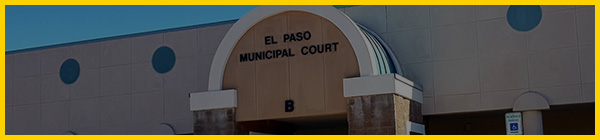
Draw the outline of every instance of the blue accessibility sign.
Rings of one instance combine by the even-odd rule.
[[[510,123],[510,129],[511,131],[515,131],[519,130],[518,123]]]
[[[509,135],[522,135],[523,133],[523,128],[520,127],[524,126],[522,124],[522,116],[521,112],[509,112],[505,114],[505,120],[506,134]]]

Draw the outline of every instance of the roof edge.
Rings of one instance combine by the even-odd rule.
[[[5,54],[13,54],[26,52],[46,49],[63,47],[66,46],[78,45],[81,44],[98,42],[126,38],[154,34],[169,32],[184,30],[196,28],[206,27],[213,26],[228,24],[232,24],[238,21],[240,19],[238,18],[239,19],[235,19],[213,22],[200,24],[180,27],[169,28],[149,31],[129,34],[113,36],[92,39],[77,41],[64,43],[60,43],[51,45],[47,45],[16,50],[6,51]],[[358,5],[332,5],[337,9],[351,7],[360,6]]]
[[[206,27],[222,25],[228,24],[232,24],[238,21],[240,19],[230,19],[232,20],[227,20],[215,22],[206,23],[194,25],[179,27],[163,29],[143,32],[129,34],[121,35],[91,39],[79,41],[70,42],[66,43],[62,43],[50,45],[35,47],[22,49],[9,51],[5,52],[5,54],[13,54],[33,51],[46,49],[63,47],[68,46],[98,42],[112,40],[127,38],[140,36],[147,35],[162,33],[177,31],[185,30],[190,29]]]

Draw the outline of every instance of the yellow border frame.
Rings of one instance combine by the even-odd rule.
[[[5,5],[597,5],[600,1],[598,0],[513,0],[493,1],[471,0],[385,0],[331,0],[327,1],[323,0],[306,0],[302,1],[294,0],[287,1],[277,0],[262,0],[258,1],[250,0],[216,0],[212,1],[198,0],[126,0],[128,1],[120,0],[0,0],[1,6],[2,26],[3,26],[1,39],[3,48],[5,51]],[[414,135],[408,136],[188,136],[184,135],[168,136],[143,135],[139,136],[114,136],[110,135],[104,136],[46,136],[42,135],[36,136],[21,136],[5,135],[5,127],[2,127],[2,139],[55,139],[59,140],[102,139],[142,139],[146,140],[151,139],[163,140],[170,139],[209,139],[213,140],[218,139],[255,139],[294,140],[321,139],[348,139],[367,140],[373,139],[377,140],[384,139],[464,139],[496,139],[500,140],[525,139],[559,139],[563,140],[584,139],[599,139],[595,135],[589,136],[488,136],[418,136]],[[598,44],[598,27],[599,13],[597,9],[595,12],[595,44]],[[5,110],[4,96],[5,90],[5,81],[2,81],[2,108],[2,120],[5,120],[4,112]],[[595,127],[595,133],[598,134],[598,105],[595,105]],[[595,79],[598,79],[598,70],[599,58],[595,56]],[[5,54],[0,55],[2,67],[1,72],[5,74]],[[597,83],[595,86],[595,92],[598,88]],[[2,75],[1,79],[5,79],[5,75]],[[599,52],[596,48],[595,54]],[[4,126],[5,122],[0,122]]]

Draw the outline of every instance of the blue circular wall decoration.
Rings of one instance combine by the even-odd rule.
[[[168,72],[174,67],[176,59],[174,51],[170,48],[166,46],[162,46],[155,51],[152,58],[152,65],[155,71],[162,74]]]
[[[514,29],[518,31],[529,31],[533,29],[540,23],[542,16],[542,10],[540,6],[538,5],[513,5],[508,8],[507,15],[507,20],[510,26]]]
[[[72,84],[77,81],[78,78],[80,74],[80,66],[77,60],[71,58],[64,61],[61,66],[60,69],[59,73],[61,81],[66,84]]]

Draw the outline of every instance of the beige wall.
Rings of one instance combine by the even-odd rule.
[[[78,43],[54,46],[21,52],[6,53],[6,114],[6,134],[41,134],[56,135],[64,134],[68,131],[81,135],[120,134],[164,134],[166,123],[174,128],[176,134],[186,134],[193,133],[194,116],[190,110],[189,93],[207,90],[209,73],[212,59],[219,44],[234,22],[229,22],[206,25],[198,25],[161,31],[106,38]],[[168,46],[175,52],[176,62],[172,70],[162,75],[153,69],[152,59],[154,51],[161,46]],[[79,77],[74,84],[66,84],[61,81],[59,71],[63,62],[71,57],[79,62],[81,71]]]
[[[594,15],[595,6],[583,5],[541,5],[542,18],[537,27],[527,32],[520,32],[510,27],[506,15],[510,5],[456,5],[448,6],[436,5],[432,6],[422,5],[417,6],[405,5],[370,5],[341,8],[340,10],[357,23],[361,24],[374,31],[386,41],[398,60],[406,78],[423,86],[423,115],[433,115],[511,109],[514,102],[523,92],[534,91],[543,95],[551,105],[593,103],[595,98],[594,85]]]
[[[327,20],[313,14],[302,12],[286,12],[272,16],[261,21],[248,30],[237,43],[228,60],[223,80],[223,89],[236,89],[238,93],[238,101],[237,120],[242,121],[310,116],[346,113],[346,102],[343,96],[342,78],[359,76],[358,64],[354,52],[347,39],[337,27]],[[289,48],[295,56],[291,57],[283,57],[265,60],[240,62],[240,54],[270,50],[284,50]],[[301,54],[301,47],[333,42],[338,42],[337,51],[305,55]],[[289,42],[284,42],[283,35],[291,33],[303,32],[310,31],[312,37],[308,40]],[[289,99],[294,100],[294,112],[284,112],[284,102]],[[278,43],[265,45],[265,36],[273,36]]]

